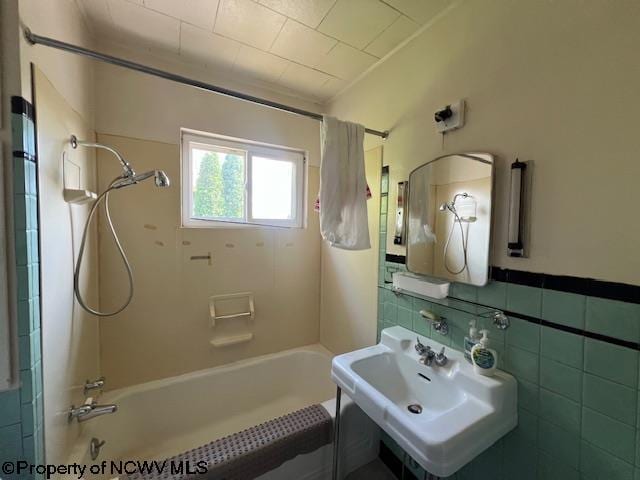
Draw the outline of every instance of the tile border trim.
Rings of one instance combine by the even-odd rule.
[[[509,269],[493,266],[490,272],[490,279],[496,281],[552,290],[626,302],[629,303],[640,304],[640,286],[622,283],[580,277],[531,272]],[[386,262],[405,264],[406,257],[402,255],[385,254]]]
[[[21,96],[11,96],[11,113],[20,115],[24,115],[30,120],[34,120],[34,109],[33,105]]]

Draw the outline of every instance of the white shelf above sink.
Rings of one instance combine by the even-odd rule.
[[[332,365],[332,379],[366,414],[384,430],[413,458],[428,472],[439,477],[449,477],[493,444],[517,425],[517,382],[511,375],[497,370],[495,377],[484,377],[476,374],[461,352],[446,347],[447,362],[446,366],[426,366],[418,362],[419,357],[415,350],[416,334],[402,327],[397,326],[382,330],[380,344],[334,357]],[[438,352],[444,346],[430,339],[420,337],[420,342]],[[412,413],[408,406],[415,406],[420,413]]]
[[[393,287],[399,289],[419,294],[425,296],[437,299],[445,299],[448,295],[450,283],[445,281],[421,275],[414,274],[409,272],[397,272],[392,275]]]

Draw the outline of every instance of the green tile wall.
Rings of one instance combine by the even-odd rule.
[[[404,265],[385,261],[385,244],[381,243],[378,291],[378,331],[394,325],[402,325],[421,335],[435,339],[451,348],[462,350],[461,339],[468,330],[468,322],[474,317],[480,327],[489,329],[493,347],[500,353],[499,366],[514,375],[518,381],[519,426],[450,478],[460,479],[507,480],[535,479],[554,480],[640,480],[640,353],[635,350],[511,317],[511,327],[505,332],[498,331],[488,320],[418,298],[393,292],[389,283],[393,272],[406,269]],[[493,281],[483,288],[452,284],[451,296],[568,326],[636,343],[640,342],[640,305],[533,287]],[[430,309],[447,318],[451,328],[448,337],[441,337],[418,312],[422,309]],[[387,434],[382,439],[400,459],[404,453]],[[425,473],[414,463],[408,467],[419,479]]]
[[[510,327],[504,335],[486,319],[417,298],[393,292],[387,283],[379,287],[379,329],[400,325],[459,350],[469,321],[474,317],[480,327],[489,329],[494,348],[500,352],[499,366],[517,377],[519,400],[519,426],[512,432],[453,477],[457,479],[561,479],[570,478],[620,480],[633,480],[636,468],[640,473],[640,431],[638,379],[640,356],[636,350],[577,335],[512,317]],[[635,304],[624,307],[612,302],[610,311],[605,311],[602,303],[587,297],[581,319],[574,315],[571,324],[583,324],[586,318],[609,316],[612,322],[634,310]],[[493,281],[488,287],[492,293],[483,293],[484,288],[476,289],[478,298],[492,298],[500,304],[503,290],[509,305],[509,292],[515,292],[516,298],[510,304],[519,304],[531,313],[531,301],[524,307],[521,289],[512,289]],[[417,312],[424,308],[433,310],[446,317],[452,329],[447,337],[439,336]],[[555,316],[560,308],[562,295],[567,295],[569,304],[575,304],[576,295],[553,292],[554,308],[548,310]],[[632,329],[627,328],[620,338],[637,341]],[[545,298],[545,293],[538,289],[535,298]],[[385,442],[397,450],[389,436]],[[472,295],[470,287],[465,287],[466,294]],[[590,305],[597,305],[594,312]]]
[[[0,463],[22,459],[34,463],[42,463],[44,458],[43,435],[43,411],[39,284],[38,210],[37,193],[37,174],[34,123],[26,114],[14,113],[12,117],[13,145],[14,156],[13,161],[14,223],[17,299],[17,327],[20,388],[0,393]],[[3,479],[19,478],[17,476],[5,475]],[[30,478],[22,475],[21,479]]]

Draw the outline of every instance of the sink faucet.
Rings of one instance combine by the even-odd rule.
[[[416,351],[420,357],[419,362],[427,366],[431,366],[436,354],[431,348],[430,346],[426,346],[421,343],[417,336],[417,342],[415,346]]]
[[[444,366],[448,363],[448,359],[445,354],[445,347],[442,347],[441,351],[437,354],[432,350],[430,346],[426,346],[421,343],[417,336],[417,342],[415,346],[415,350],[420,356],[419,362],[427,366],[431,366],[434,360],[437,366]]]
[[[72,406],[69,412],[69,421],[71,421],[75,418],[77,418],[78,422],[83,422],[102,415],[115,413],[117,410],[117,405],[113,404],[99,405],[95,401],[91,401],[91,403],[85,403],[84,405],[77,407]]]

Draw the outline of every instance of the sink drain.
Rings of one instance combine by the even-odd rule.
[[[418,404],[409,404],[407,408],[409,411],[410,412],[414,414],[418,414],[422,413],[422,406]]]

